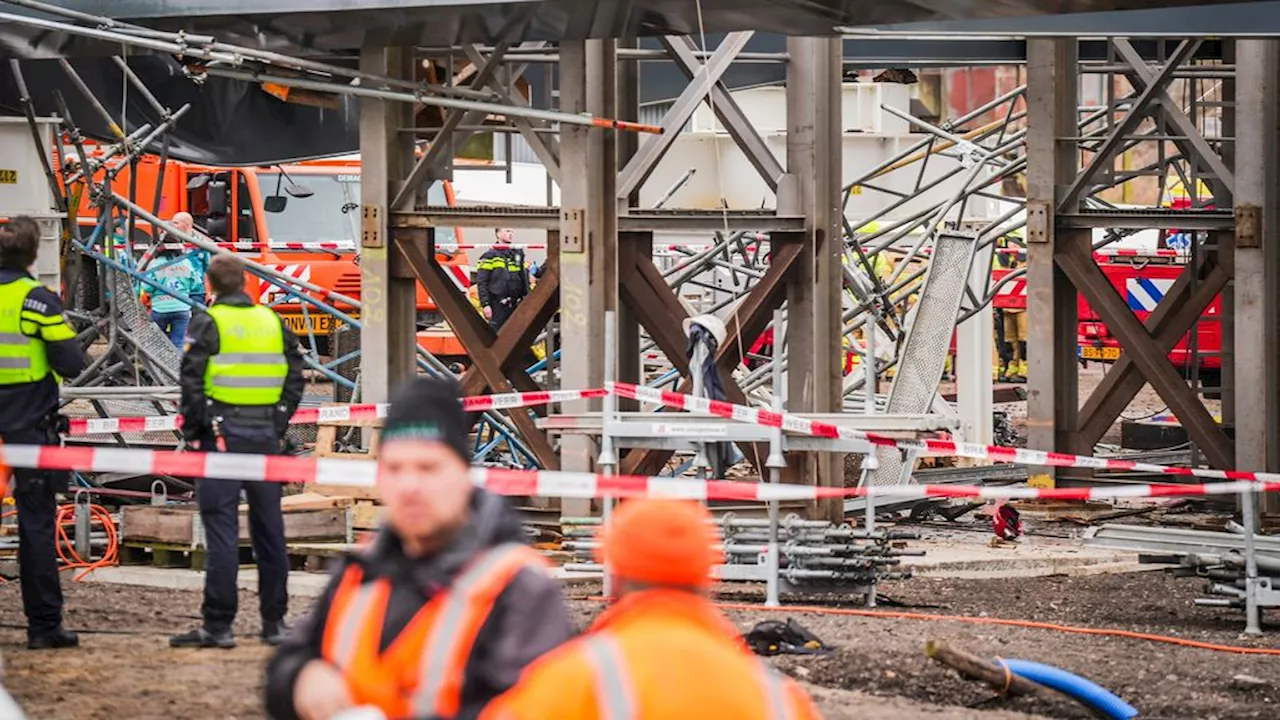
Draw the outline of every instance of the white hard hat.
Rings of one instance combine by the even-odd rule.
[[[720,319],[713,315],[707,314],[688,318],[682,321],[682,326],[686,335],[690,334],[694,324],[701,326],[711,333],[715,339],[718,346],[722,346],[727,336],[727,330],[724,324]]]

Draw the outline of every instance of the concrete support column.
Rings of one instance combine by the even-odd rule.
[[[837,412],[842,404],[841,292],[842,288],[841,159],[842,120],[841,113],[842,64],[840,38],[791,38],[786,41],[789,58],[786,87],[787,117],[786,173],[778,190],[778,211],[785,214],[801,214],[806,217],[805,250],[787,285],[788,410],[792,412]],[[805,459],[801,480],[836,487],[844,486],[843,456],[826,453]],[[837,522],[843,519],[842,503],[832,501],[820,503],[817,514]]]
[[[1067,243],[1089,242],[1090,231],[1059,231],[1054,224],[1060,191],[1068,187],[1079,170],[1078,150],[1073,140],[1062,140],[1076,135],[1078,101],[1077,46],[1075,39],[1036,39],[1027,41],[1028,165],[1027,175],[1028,321],[1028,446],[1040,450],[1060,451],[1066,449],[1077,423],[1078,401],[1076,290],[1054,262],[1055,249]]]
[[[362,226],[361,241],[361,401],[371,403],[387,402],[392,387],[415,373],[416,282],[411,272],[406,272],[398,252],[394,250],[389,229],[389,204],[402,180],[409,174],[414,161],[412,136],[399,130],[413,125],[413,110],[411,104],[364,98],[360,98],[360,118]],[[363,72],[407,79],[413,79],[413,48],[363,48],[359,65]]]
[[[617,222],[615,134],[611,131],[565,124],[561,126],[561,166],[564,170],[561,188],[561,278],[562,388],[571,389],[600,387],[604,379],[604,312],[617,309]],[[560,47],[560,110],[614,118],[616,89],[615,81],[616,43],[612,40],[565,41]],[[567,471],[589,471],[594,468],[598,449],[586,436],[565,436],[561,446],[561,468]],[[599,407],[598,401],[565,403],[566,414],[582,413]],[[590,511],[587,501],[565,501],[562,506],[566,514],[584,514]]]
[[[1280,91],[1280,40],[1236,40],[1235,179],[1234,207],[1236,219],[1233,299],[1234,323],[1234,386],[1240,389],[1234,400],[1236,466],[1240,470],[1274,471],[1280,463],[1280,429],[1280,387],[1277,383],[1277,336],[1277,268],[1280,258],[1275,245],[1280,238],[1280,218],[1276,162],[1280,159],[1278,135],[1280,115],[1276,93]],[[1278,499],[1264,494],[1263,512],[1280,512]]]

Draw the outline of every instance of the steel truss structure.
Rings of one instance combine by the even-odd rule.
[[[787,111],[785,153],[777,153],[750,123],[723,78],[753,37],[750,31],[729,33],[713,48],[698,38],[664,36],[660,50],[689,82],[657,128],[639,124],[639,52],[635,40],[521,41],[521,21],[513,16],[495,43],[439,48],[365,48],[358,70],[186,36],[128,26],[61,22],[58,31],[130,43],[190,58],[193,78],[209,73],[360,97],[362,158],[361,400],[384,401],[392,384],[420,368],[448,372],[415,348],[413,298],[418,282],[429,290],[473,361],[461,379],[467,393],[597,386],[604,380],[603,317],[617,312],[618,379],[692,387],[683,322],[692,314],[686,288],[713,289],[729,333],[715,354],[729,401],[767,402],[773,362],[785,364],[789,412],[879,412],[904,419],[900,432],[956,429],[955,416],[936,396],[945,349],[938,346],[957,320],[990,326],[984,311],[1004,284],[1029,282],[1031,446],[1088,454],[1125,405],[1149,381],[1185,425],[1207,461],[1221,467],[1265,468],[1277,456],[1275,399],[1233,388],[1273,386],[1272,257],[1264,251],[1273,179],[1255,167],[1275,143],[1259,129],[1270,107],[1271,41],[1110,40],[1086,67],[1076,63],[1082,45],[1071,39],[1026,39],[1026,83],[971,114],[937,125],[885,106],[921,132],[921,142],[858,178],[843,177],[840,155],[841,40],[789,38],[784,53],[752,59],[785,67]],[[511,322],[494,334],[435,261],[435,227],[454,225],[543,229],[549,234],[547,272]],[[641,207],[640,192],[703,104],[775,198],[768,210]],[[560,187],[560,206],[443,208],[418,205],[425,184],[450,175],[452,150],[480,129],[522,136]],[[1164,227],[1199,232],[1186,271],[1145,323],[1137,320],[1099,270],[1091,251],[1134,230]],[[1220,292],[1224,298],[1224,424],[1220,428],[1166,355]],[[1080,292],[1124,345],[1124,353],[1083,408],[1077,407],[1075,293]],[[590,436],[570,435],[553,444],[544,416],[519,410],[492,422],[510,431],[512,444],[545,468],[590,469],[598,456]],[[1215,210],[1120,209],[1098,195],[1137,178],[1172,174],[1191,187],[1207,182]],[[556,108],[511,89],[533,63],[554,60],[559,66]],[[470,62],[468,85],[424,85],[413,79],[418,61],[439,56]],[[787,309],[788,344],[749,372],[740,366],[779,307]],[[653,263],[664,233],[707,233],[713,244],[664,269]],[[846,482],[836,457],[796,456],[786,472],[828,486]],[[998,238],[1027,246],[1027,269],[993,281],[986,267]],[[426,152],[415,158],[414,106],[439,106],[443,120]],[[1079,109],[1079,73],[1118,78],[1104,106]],[[657,472],[669,463],[670,450],[641,447],[619,460],[620,472]],[[336,312],[315,289],[256,267],[255,272],[322,312]],[[961,395],[989,396],[979,383],[985,346],[971,344]],[[884,196],[885,206],[861,217],[840,210],[857,188]],[[1115,158],[1146,143],[1158,147],[1156,162],[1136,170],[1115,168]],[[1221,134],[1206,133],[1202,89],[1220,87]],[[861,372],[841,374],[842,339],[861,357]],[[535,363],[526,349],[540,338],[554,346],[548,363]],[[1025,176],[1026,202],[1008,197],[997,188]],[[586,400],[549,412],[581,417],[597,409]],[[127,149],[164,128],[136,129],[119,144]],[[766,448],[746,443],[741,454],[759,470]],[[874,269],[879,253],[892,254],[895,270],[884,279]],[[944,201],[905,206],[936,187],[948,190]],[[1003,203],[993,216],[969,212],[982,200]],[[1190,109],[1169,92],[1176,82],[1191,89]],[[944,239],[967,249],[940,263]],[[113,200],[150,222],[144,207],[119,196]],[[874,347],[879,334],[894,348],[886,361]],[[927,179],[931,163],[945,164],[944,180]],[[650,359],[662,364],[656,378],[645,373]]]

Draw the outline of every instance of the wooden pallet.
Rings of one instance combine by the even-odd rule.
[[[124,506],[121,512],[120,535],[122,543],[131,542],[148,546],[198,549],[204,546],[203,527],[195,505],[140,506]],[[328,507],[298,507],[290,503],[288,497],[282,504],[286,541],[305,542],[346,541],[352,537],[352,520],[355,514],[354,501],[349,499],[322,498],[318,501],[304,496],[289,496],[313,503],[320,502],[329,503]],[[242,506],[239,525],[241,545],[249,542],[247,508]],[[292,503],[303,504],[296,500]]]
[[[320,458],[338,458],[371,460],[376,459],[383,419],[366,419],[364,420],[322,421],[318,423],[317,438],[313,456]],[[371,449],[366,452],[338,452],[334,448],[341,430],[353,427],[372,428]],[[333,497],[347,497],[356,500],[377,500],[379,496],[374,488],[355,486],[331,485],[318,485],[312,488],[312,492]]]

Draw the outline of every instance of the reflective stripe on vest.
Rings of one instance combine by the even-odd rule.
[[[583,640],[584,648],[595,675],[595,687],[599,720],[635,720],[638,716],[634,684],[629,677],[626,659],[616,639],[606,631],[590,635]],[[784,679],[764,663],[757,660],[756,664],[760,674],[760,684],[765,696],[766,717],[770,720],[790,720],[791,714]]]
[[[219,333],[219,353],[210,358],[205,373],[205,390],[207,398],[231,405],[254,406],[274,405],[280,401],[288,371],[281,320],[271,309],[261,306],[240,307],[214,304],[208,311]]]
[[[426,652],[419,674],[420,680],[413,704],[415,716],[449,716],[456,713],[460,702],[462,671],[475,638],[468,635],[468,629],[478,633],[484,618],[467,618],[468,613],[476,612],[475,604],[487,591],[495,591],[482,612],[486,618],[498,593],[518,571],[527,564],[533,551],[521,543],[507,543],[493,548],[478,557],[455,579],[449,592],[443,597],[437,620],[432,624],[425,646]],[[501,582],[501,588],[494,588],[495,581]]]
[[[625,662],[620,648],[614,638],[606,633],[595,633],[584,640],[584,647],[595,673],[595,689],[600,720],[634,720],[636,713],[632,688],[626,677]]]
[[[364,583],[362,570],[353,564],[345,573],[334,596],[321,645],[323,657],[341,669],[357,704],[378,705],[388,717],[428,717],[451,718],[459,711],[468,662],[477,636],[492,610],[494,602],[518,572],[525,567],[545,567],[545,562],[536,552],[520,543],[500,545],[476,557],[454,580],[450,586],[426,604],[384,650],[379,650],[392,584],[384,578]]]
[[[22,332],[24,307],[28,294],[42,285],[30,277],[20,277],[11,282],[0,285],[0,386],[14,385],[40,381],[50,374],[44,341],[39,337],[32,337]],[[32,318],[27,323],[40,328],[49,324]],[[58,324],[63,324],[62,318],[57,318]]]

